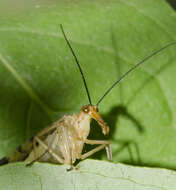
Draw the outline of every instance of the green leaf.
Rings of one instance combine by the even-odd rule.
[[[0,156],[5,156],[30,137],[65,114],[79,112],[82,105],[88,104],[88,100],[82,80],[73,58],[60,31],[59,25],[61,22],[83,69],[94,105],[104,93],[123,73],[152,52],[175,40],[176,28],[176,13],[164,0],[132,0],[128,1],[118,0],[107,0],[83,1],[72,1],[55,2],[48,4],[40,4],[36,2],[35,6],[26,12],[16,13],[6,16],[2,15],[0,19],[0,134]],[[163,167],[175,169],[176,165],[176,130],[175,126],[176,120],[176,95],[175,75],[176,71],[176,47],[172,46],[151,59],[124,79],[122,83],[117,87],[101,102],[99,109],[105,120],[109,125],[111,130],[108,138],[112,141],[113,153],[113,161],[139,165]],[[89,138],[94,139],[105,139],[99,128],[95,125]],[[101,152],[95,156],[100,159],[105,157],[104,152]]]
[[[121,164],[114,164],[102,161],[88,160],[81,162],[78,167],[71,170],[72,171],[67,171],[71,166],[64,165],[60,166],[48,164],[35,163],[32,167],[25,167],[23,163],[14,164],[10,164],[6,166],[0,168],[0,190],[9,190],[13,189],[24,190],[46,190],[53,189],[51,190],[68,189],[70,190],[75,189],[82,189],[86,190],[90,189],[95,190],[100,189],[123,190],[127,189],[130,190],[168,190],[176,188],[175,179],[176,181],[176,172],[164,169],[152,168],[146,168],[134,167]]]

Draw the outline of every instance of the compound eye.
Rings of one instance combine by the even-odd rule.
[[[89,111],[89,107],[87,106],[83,106],[82,109],[83,112],[88,113]]]

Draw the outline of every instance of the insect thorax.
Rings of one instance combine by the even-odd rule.
[[[90,130],[90,122],[91,118],[90,115],[83,112],[80,112],[82,113],[64,116],[58,121],[55,123],[58,127],[50,134],[44,139],[43,140],[48,146],[49,147],[63,159],[65,164],[66,163],[71,164],[75,162],[75,160],[80,158],[85,141],[85,140],[89,134]],[[43,154],[45,150],[40,146],[38,146],[36,150],[31,152],[28,158],[27,157],[27,161],[33,160],[36,156],[40,156],[36,154],[38,154],[42,155]],[[54,162],[58,163],[57,162],[50,154],[46,152],[39,160],[40,161],[44,161],[49,162],[47,161]]]

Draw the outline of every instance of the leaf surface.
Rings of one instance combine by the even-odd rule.
[[[24,190],[30,190],[31,188],[35,190],[49,190],[68,189],[72,190],[77,189],[77,190],[82,189],[88,190],[89,189],[102,189],[106,188],[112,190],[126,190],[124,189],[133,190],[166,190],[175,189],[176,172],[164,169],[144,168],[129,166],[121,164],[114,164],[103,161],[90,160],[82,161],[79,165],[77,169],[73,169],[70,171],[66,171],[71,167],[64,165],[60,166],[48,164],[35,163],[32,167],[25,167],[23,163],[14,164],[10,164],[6,166],[0,168],[0,190],[9,190],[13,189]]]

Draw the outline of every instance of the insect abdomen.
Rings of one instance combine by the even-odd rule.
[[[15,150],[16,151],[12,153],[7,156],[2,158],[1,160],[0,158],[0,165],[4,165],[8,163],[14,162],[23,161],[27,158],[29,154],[32,149],[33,146],[32,141],[33,143],[33,138],[31,138],[31,139],[22,145],[21,145]]]

